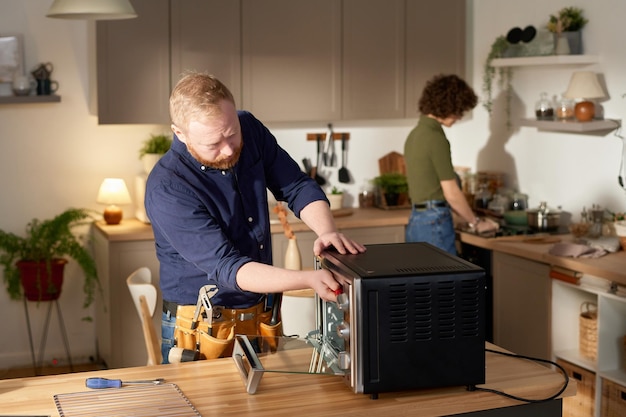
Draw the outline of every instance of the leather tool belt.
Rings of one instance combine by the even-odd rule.
[[[262,302],[254,306],[243,309],[231,309],[220,306],[213,306],[212,311],[208,312],[203,307],[201,315],[197,315],[197,305],[178,305],[176,312],[176,322],[174,336],[176,346],[185,349],[198,351],[201,359],[212,359],[231,356],[235,334],[270,336],[282,336],[282,321],[271,326],[272,310],[265,310],[265,303]],[[207,313],[211,314],[211,318],[207,317]]]

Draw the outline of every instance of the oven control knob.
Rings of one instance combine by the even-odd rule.
[[[344,311],[348,311],[349,307],[349,298],[347,294],[346,293],[342,293],[338,295],[337,296],[337,305],[339,309]]]
[[[340,351],[338,354],[338,365],[340,369],[344,370],[348,370],[350,369],[351,361],[349,353],[345,351]]]
[[[349,324],[349,323],[343,321],[338,324],[337,323],[336,331],[338,335],[338,336],[345,340],[348,340],[350,335]]]

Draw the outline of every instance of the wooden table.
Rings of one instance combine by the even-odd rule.
[[[469,392],[463,387],[456,387],[393,393],[381,393],[379,399],[373,401],[368,395],[354,394],[340,377],[328,375],[265,373],[256,394],[248,395],[232,358],[217,360],[117,369],[50,376],[24,378],[0,381],[0,394],[1,414],[51,416],[58,415],[53,399],[54,394],[88,391],[84,384],[86,378],[95,376],[127,380],[165,378],[167,382],[175,383],[203,416],[327,416],[401,416],[418,415],[424,417],[468,413],[467,416],[505,416],[514,410],[516,416],[561,415],[561,399],[537,404],[525,404],[491,393],[477,391]],[[511,394],[536,399],[546,397],[557,392],[564,381],[561,375],[543,366],[524,360],[502,356],[487,352],[486,357],[486,384],[480,386],[504,391]],[[561,396],[573,396],[576,391],[576,384],[572,381]]]

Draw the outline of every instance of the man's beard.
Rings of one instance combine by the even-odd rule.
[[[243,145],[243,141],[242,140],[240,146],[234,150],[233,155],[215,160],[212,161],[204,159],[200,156],[197,153],[191,146],[186,146],[191,155],[199,162],[204,165],[214,169],[223,170],[227,170],[235,166],[238,161],[240,157]]]

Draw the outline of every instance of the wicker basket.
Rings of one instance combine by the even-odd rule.
[[[577,386],[576,396],[563,398],[562,409],[562,417],[589,417],[594,416],[595,402],[595,383],[596,377],[595,373],[577,366],[569,362],[559,359],[556,362],[564,368],[569,378],[571,384],[575,379]]]
[[[623,417],[626,413],[626,387],[617,384],[604,378],[602,381],[602,397],[601,401],[602,407],[601,417]]]
[[[597,346],[598,342],[597,329],[597,305],[590,302],[583,302],[581,305],[581,311],[579,321],[579,351],[582,356],[595,362],[597,358]]]

